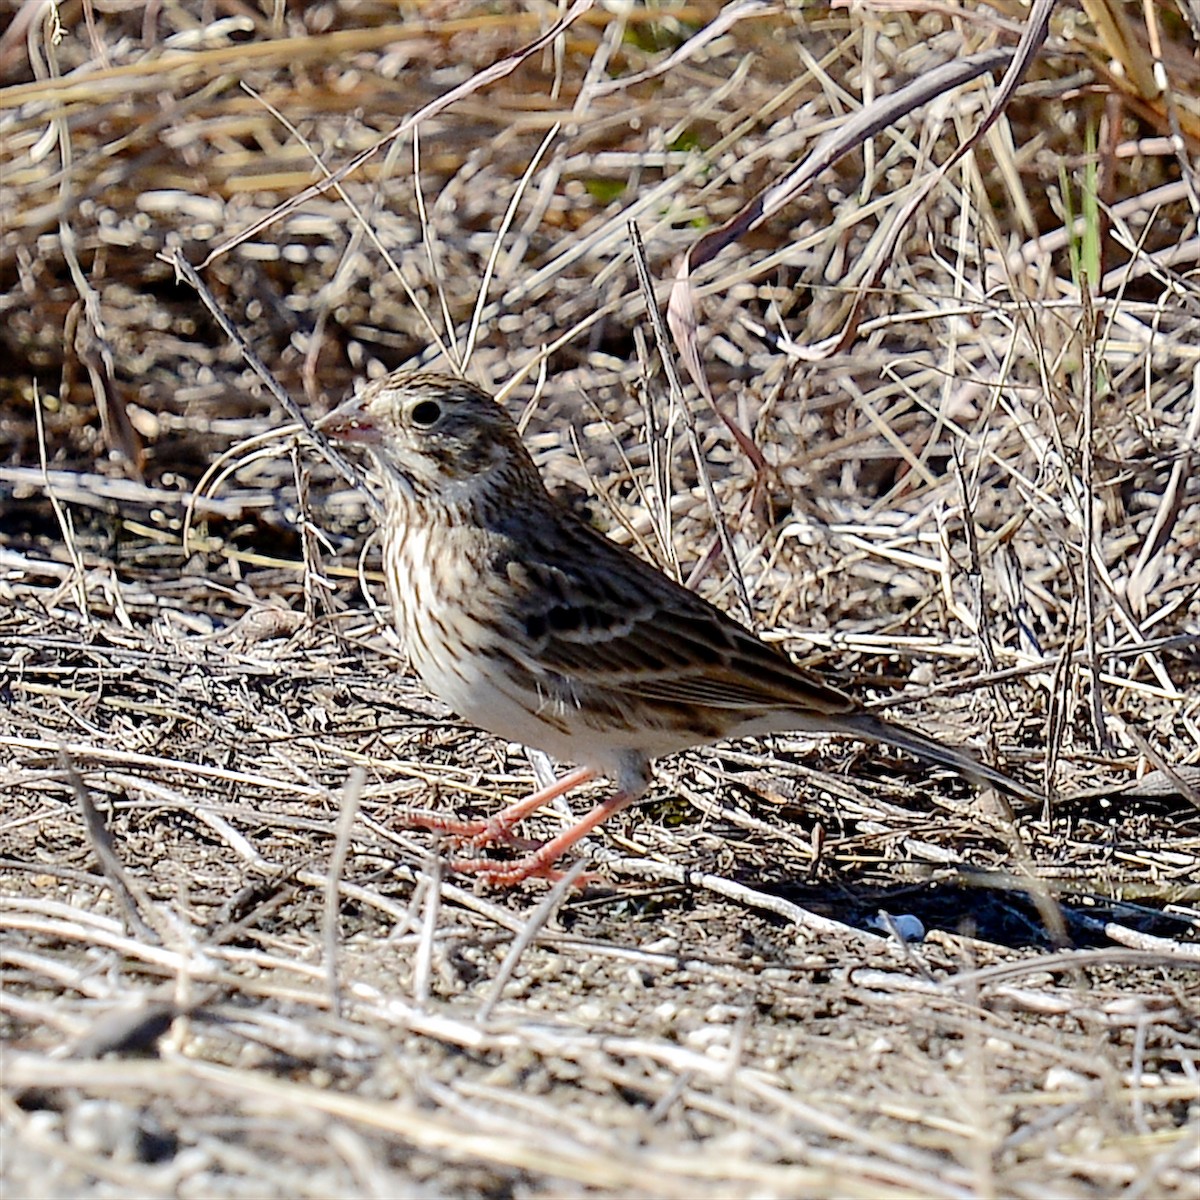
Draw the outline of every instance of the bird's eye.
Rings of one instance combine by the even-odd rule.
[[[413,424],[420,428],[427,429],[432,428],[437,422],[443,413],[441,407],[435,400],[422,400],[413,406],[410,412],[410,418]]]

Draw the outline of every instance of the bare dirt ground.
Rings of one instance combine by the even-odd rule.
[[[1054,7],[1045,41],[1007,104],[999,82],[1023,33],[1036,16],[1018,5],[819,8],[607,5],[95,3],[0,3],[0,354],[0,1029],[0,1173],[4,1196],[697,1196],[1112,1197],[1193,1200],[1200,1192],[1200,249],[1197,227],[1200,68],[1195,5]],[[367,505],[325,464],[213,316],[220,310],[309,419],[327,411],[359,379],[472,344],[468,374],[503,395],[552,487],[602,527],[885,712],[979,751],[1047,791],[1046,805],[1020,810],[890,751],[805,736],[719,746],[664,761],[649,799],[589,839],[586,877],[490,892],[450,873],[434,836],[404,827],[405,805],[486,814],[531,789],[536,766],[523,753],[458,722],[412,678],[388,620]],[[696,348],[716,407],[684,372],[686,406],[674,403],[641,288],[629,222],[636,222],[661,307],[682,256],[804,162],[822,136],[846,143],[794,191],[769,197],[711,257],[693,251]],[[934,178],[995,106],[999,119],[961,162]],[[195,265],[209,304],[166,260]],[[559,828],[554,812],[527,823],[530,839]]]

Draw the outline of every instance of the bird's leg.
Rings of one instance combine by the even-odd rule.
[[[578,768],[520,801],[513,803],[492,817],[466,821],[434,813],[411,811],[405,814],[405,822],[411,827],[431,830],[477,847],[512,841],[512,831],[516,824],[545,804],[593,778],[596,773],[589,768]]]
[[[456,873],[477,875],[487,883],[496,886],[510,886],[533,876],[554,876],[553,865],[562,855],[605,820],[619,812],[638,797],[636,793],[622,791],[597,805],[581,820],[525,857],[509,863],[500,863],[491,859],[452,860],[450,866]]]

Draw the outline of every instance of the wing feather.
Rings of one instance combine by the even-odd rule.
[[[591,690],[627,698],[687,705],[745,715],[798,708],[835,717],[859,710],[851,698],[797,668],[783,653],[766,644],[707,601],[668,578],[624,548],[571,521],[572,544],[553,547],[527,543],[512,549],[512,557],[502,564],[516,597],[514,613],[531,653],[525,661],[549,675],[568,677],[577,697]]]

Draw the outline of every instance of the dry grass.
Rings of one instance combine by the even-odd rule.
[[[1016,99],[900,229],[895,217],[996,102],[994,71],[904,111],[696,272],[700,360],[717,405],[673,402],[639,285],[628,221],[636,220],[662,305],[679,258],[873,102],[965,55],[1017,44],[1025,9],[875,3],[848,10],[739,7],[713,38],[718,5],[586,9],[543,48],[481,78],[563,15],[544,6],[95,4],[0,4],[1,267],[0,494],[0,922],[4,928],[2,1174],[6,1195],[483,1195],[1194,1197],[1200,1162],[1200,311],[1195,161],[1200,134],[1195,6],[1061,7]],[[958,783],[882,752],[800,738],[714,748],[663,763],[651,800],[594,838],[587,886],[477,894],[442,873],[436,844],[396,819],[404,804],[487,812],[530,787],[524,754],[454,722],[408,678],[381,604],[365,504],[300,440],[277,434],[287,418],[167,259],[181,250],[230,322],[311,417],[363,377],[472,341],[471,377],[506,392],[551,483],[602,524],[861,694],[1046,783],[1049,805],[1013,816]],[[189,496],[222,454],[228,469],[206,481],[184,542]],[[359,156],[364,160],[325,191],[304,191]],[[370,149],[429,104],[413,129]],[[895,937],[917,917],[925,940]]]

